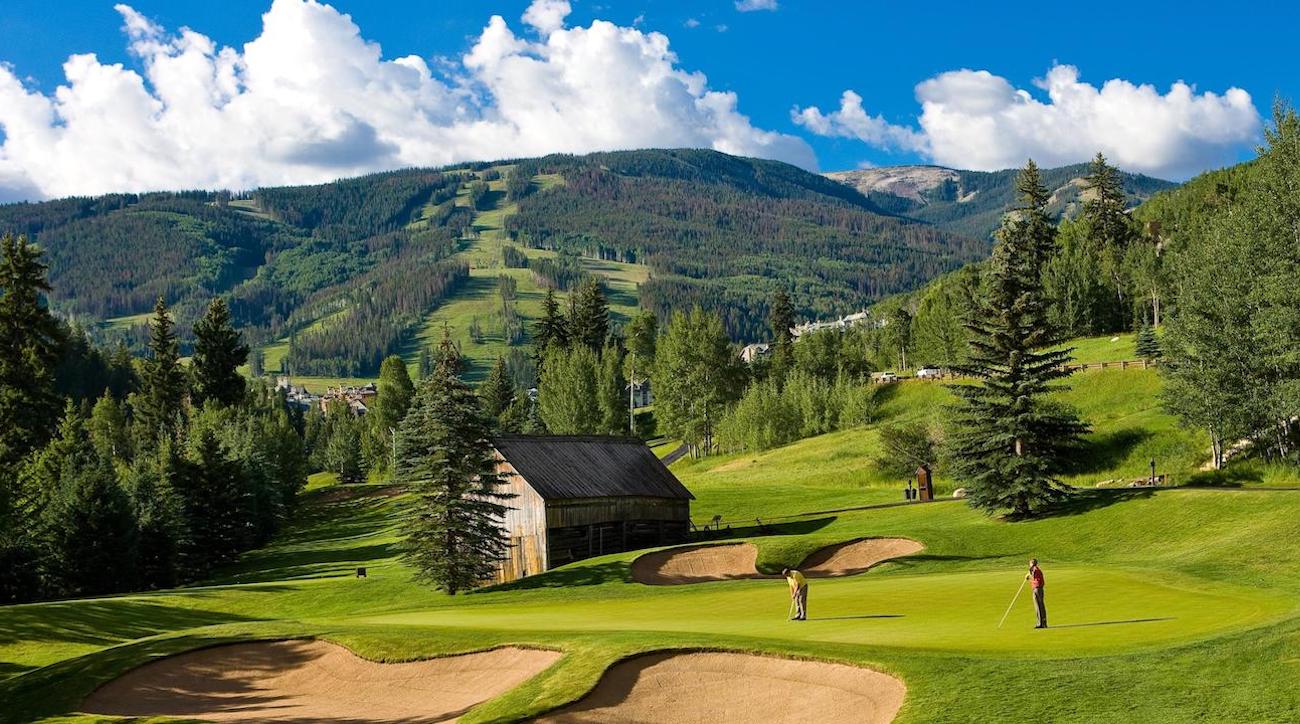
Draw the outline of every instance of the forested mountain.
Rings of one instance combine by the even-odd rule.
[[[898,166],[826,173],[827,177],[853,187],[882,209],[930,223],[952,232],[983,239],[989,238],[999,225],[1003,212],[1014,202],[1016,169],[991,172],[957,170],[936,166]],[[1088,163],[1042,170],[1042,180],[1051,193],[1047,210],[1054,219],[1073,218],[1082,210]],[[1135,206],[1160,191],[1176,187],[1175,183],[1139,174],[1120,172],[1120,178],[1130,206]]]
[[[640,304],[664,318],[669,310],[698,305],[719,312],[731,337],[747,341],[766,337],[767,302],[778,287],[792,291],[802,317],[825,316],[858,308],[884,296],[906,290],[987,253],[988,244],[889,214],[851,189],[788,165],[700,150],[610,152],[579,157],[552,156],[525,163],[541,172],[561,174],[566,184],[524,199],[506,227],[520,244],[646,264],[652,278],[640,287]]]
[[[383,357],[409,347],[429,311],[457,295],[468,275],[475,218],[485,208],[509,198],[505,230],[517,245],[547,252],[529,251],[536,277],[566,288],[583,273],[574,258],[617,260],[649,266],[649,278],[639,286],[640,304],[661,314],[698,304],[723,313],[728,333],[739,340],[764,337],[767,301],[779,286],[788,289],[804,317],[841,313],[905,290],[985,255],[989,245],[886,212],[851,188],[785,164],[698,150],[652,150],[574,156],[560,155],[501,164],[466,164],[439,170],[403,170],[308,187],[268,188],[237,196],[222,192],[127,194],[0,206],[0,230],[28,235],[47,251],[53,308],[105,337],[122,336],[136,350],[144,344],[143,317],[161,295],[173,312],[185,346],[193,323],[214,295],[226,298],[234,322],[255,346],[287,339],[286,359],[296,374],[373,374]],[[487,192],[487,182],[498,184],[513,164],[502,191]],[[528,263],[516,252],[498,264]]]

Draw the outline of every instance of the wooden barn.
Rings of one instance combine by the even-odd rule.
[[[603,436],[502,436],[493,440],[504,491],[515,494],[504,522],[512,545],[508,557],[501,565],[496,582],[507,582],[592,556],[682,542],[688,536],[692,495],[640,439]]]

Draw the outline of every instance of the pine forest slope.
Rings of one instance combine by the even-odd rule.
[[[213,192],[126,194],[0,206],[0,231],[29,234],[48,251],[54,308],[103,338],[141,347],[148,312],[159,294],[170,304],[184,338],[211,296],[225,295],[237,323],[265,354],[268,371],[284,366],[299,375],[339,378],[373,374],[383,356],[399,352],[414,364],[420,348],[447,323],[463,347],[476,318],[481,332],[467,353],[478,368],[509,346],[491,320],[500,307],[494,286],[503,274],[516,280],[516,312],[526,332],[513,334],[515,346],[522,344],[544,283],[566,288],[588,273],[603,279],[617,320],[639,304],[663,314],[697,304],[722,312],[733,337],[752,340],[764,335],[767,299],[782,285],[800,302],[800,316],[826,316],[860,308],[885,295],[909,290],[987,253],[988,245],[889,214],[850,188],[785,164],[694,150],[653,150],[530,159],[506,164],[468,164],[437,170],[397,171],[313,186],[260,189],[239,197]],[[531,193],[507,200],[503,184],[514,166],[531,180]],[[528,269],[504,261],[506,244],[528,258]],[[485,181],[491,189],[473,204],[468,199],[470,185]]]

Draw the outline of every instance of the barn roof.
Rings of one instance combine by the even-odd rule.
[[[496,449],[543,499],[563,499],[630,496],[690,499],[694,497],[640,439],[606,436],[539,436],[507,435],[494,438],[493,442]]]

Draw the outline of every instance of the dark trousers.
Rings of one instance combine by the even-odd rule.
[[[1045,606],[1044,595],[1045,587],[1040,587],[1032,589],[1034,603],[1036,608],[1037,620],[1038,626],[1047,627],[1047,614]]]
[[[794,596],[795,600],[795,619],[807,619],[807,613],[808,585],[799,588]]]

